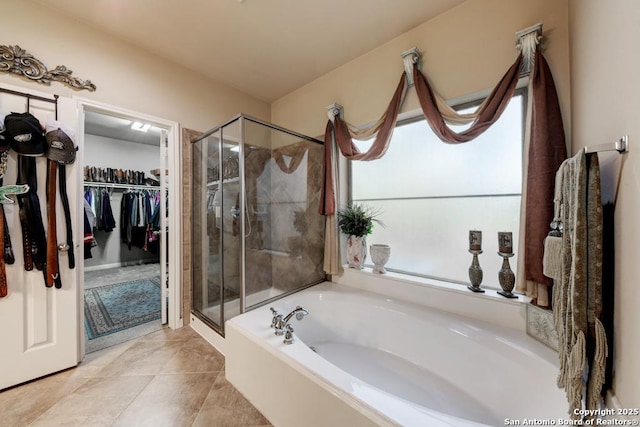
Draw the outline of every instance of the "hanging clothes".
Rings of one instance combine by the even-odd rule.
[[[116,225],[111,206],[110,201],[110,195],[108,191],[104,189],[101,196],[102,210],[102,230],[109,232],[113,231],[115,229]]]
[[[153,253],[157,253],[157,241],[159,240],[160,206],[160,193],[156,190],[132,190],[124,192],[121,203],[121,216],[120,227],[122,242],[128,245],[128,248],[137,247],[143,250]]]
[[[91,225],[95,223],[95,218],[92,210],[90,205],[86,199],[84,201],[84,259],[88,259],[92,257],[91,251],[92,247],[97,246],[93,232],[93,226]]]
[[[96,230],[100,230],[110,232],[114,230],[116,226],[116,224],[111,205],[111,193],[105,188],[88,187],[85,191],[85,198],[93,214],[94,219],[94,223],[89,225]]]

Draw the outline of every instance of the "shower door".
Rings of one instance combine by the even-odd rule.
[[[245,311],[267,303],[281,296],[325,280],[323,269],[324,218],[317,213],[320,192],[323,152],[321,142],[245,116],[240,116],[204,134],[193,141],[192,162],[193,171],[192,240],[192,313],[219,333],[224,336],[224,322]]]
[[[224,320],[229,317],[240,313],[241,253],[241,239],[239,222],[241,218],[240,206],[239,125],[237,121],[219,129],[193,145],[193,236],[194,240],[193,253],[193,309],[195,314],[218,332],[222,332]]]

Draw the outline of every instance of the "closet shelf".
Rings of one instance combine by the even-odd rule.
[[[160,186],[139,185],[135,184],[122,184],[116,183],[98,182],[84,181],[83,184],[85,187],[108,188],[131,189],[139,189],[156,190],[160,190]]]

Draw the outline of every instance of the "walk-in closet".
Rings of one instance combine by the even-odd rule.
[[[142,122],[91,111],[85,111],[85,148],[83,161],[85,221],[84,260],[84,293],[85,343],[87,353],[161,329],[164,320],[162,316],[166,273],[166,230],[164,223],[168,193],[162,182],[164,175],[162,142],[166,139],[161,129]]]

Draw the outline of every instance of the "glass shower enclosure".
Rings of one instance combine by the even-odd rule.
[[[323,269],[324,235],[324,217],[318,214],[322,176],[323,142],[242,114],[211,130],[192,140],[192,214],[192,313],[224,337],[224,322],[232,317],[294,292],[325,280]]]

